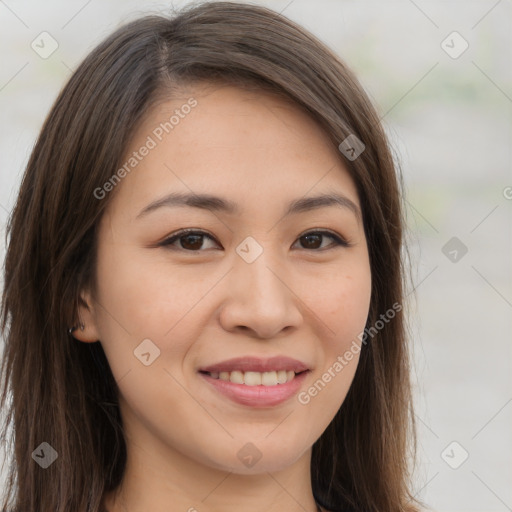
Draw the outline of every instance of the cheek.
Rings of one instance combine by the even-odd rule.
[[[323,290],[317,290],[309,295],[314,314],[320,319],[317,323],[319,330],[316,334],[321,343],[314,375],[308,385],[298,396],[299,403],[310,410],[310,414],[316,417],[317,422],[325,428],[331,421],[343,403],[351,385],[359,362],[361,347],[361,336],[364,330],[369,312],[371,293],[371,275],[369,267],[362,265],[338,273],[329,280],[322,280],[325,285]]]
[[[163,350],[171,351],[175,354],[183,349],[178,341],[181,337],[177,336],[197,313],[199,304],[220,278],[207,268],[201,274],[189,267],[183,267],[145,262],[140,256],[140,249],[131,250],[125,246],[109,246],[99,259],[98,269],[99,311],[98,320],[100,334],[107,344],[117,347],[125,352],[127,344],[133,350],[145,339],[150,339]]]
[[[334,331],[340,334],[342,339],[352,338],[358,335],[364,328],[368,315],[370,305],[371,291],[371,281],[368,274],[362,275],[347,275],[339,285],[338,290],[333,290],[333,306],[330,310]]]
[[[321,339],[328,340],[326,348],[341,349],[344,345],[348,344],[362,332],[365,326],[370,306],[371,290],[371,274],[369,265],[364,264],[365,259],[361,258],[362,264],[346,265],[343,270],[332,271],[325,277],[316,279],[317,286],[311,286],[307,288],[303,285],[303,296],[307,298],[306,302],[312,312],[319,320],[318,325],[324,328]]]

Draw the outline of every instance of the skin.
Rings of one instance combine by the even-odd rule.
[[[127,157],[143,145],[156,126],[193,96],[199,104],[121,181],[100,223],[96,275],[96,294],[84,289],[82,295],[89,306],[79,312],[86,329],[74,333],[81,342],[101,342],[120,389],[120,404],[128,451],[127,469],[120,489],[104,496],[108,512],[239,511],[242,503],[244,512],[316,511],[311,484],[310,466],[312,446],[325,430],[344,401],[360,358],[358,354],[305,406],[295,396],[275,407],[259,408],[236,404],[210,387],[197,368],[244,355],[263,357],[286,355],[307,363],[311,370],[300,390],[307,390],[351,345],[364,328],[370,303],[371,278],[368,251],[361,219],[348,207],[328,206],[283,217],[286,205],[293,200],[336,191],[360,207],[357,190],[337,150],[317,124],[295,104],[264,92],[252,92],[228,86],[205,87],[195,86],[150,111],[138,129],[127,152]],[[142,208],[171,192],[210,193],[238,203],[239,214],[189,207],[161,207],[137,219]],[[250,265],[237,254],[236,247],[250,235],[264,250]],[[151,339],[161,354],[147,367],[133,353],[143,339]],[[172,246],[158,246],[161,241],[185,227],[207,232],[201,240],[177,239]],[[236,454],[247,443],[252,443],[263,456],[250,468],[241,463]],[[327,229],[350,242],[350,247],[338,246],[328,233],[308,244],[303,234]]]

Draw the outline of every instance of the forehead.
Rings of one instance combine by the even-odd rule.
[[[358,200],[355,186],[336,148],[320,125],[293,101],[265,91],[247,90],[232,86],[197,85],[181,89],[172,99],[161,101],[148,112],[138,128],[125,154],[124,163],[137,158],[136,165],[122,181],[116,192],[123,203],[140,205],[144,202],[153,201],[166,192],[210,193],[236,198],[242,203],[254,196],[262,203],[284,196],[294,199],[318,188],[323,189],[336,187],[357,204]],[[141,159],[140,154],[145,146],[151,147]]]

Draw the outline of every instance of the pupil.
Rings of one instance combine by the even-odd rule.
[[[190,234],[183,237],[182,238],[182,246],[189,249],[193,250],[197,250],[201,248],[202,242],[202,235],[198,235]],[[183,244],[183,240],[188,240],[192,240],[192,243],[190,244],[186,241]],[[194,247],[187,247],[187,245],[192,245]]]
[[[181,242],[182,247],[187,249],[194,250],[198,250],[201,248],[203,235],[193,234],[185,235],[181,238],[182,244]],[[318,242],[320,241],[321,235],[311,234],[301,237],[306,242],[302,244],[307,248],[319,248]]]
[[[315,241],[317,243],[321,236],[312,234],[313,235],[306,235],[302,238],[306,239],[307,243],[306,241],[307,248],[313,248],[318,245],[316,245]]]

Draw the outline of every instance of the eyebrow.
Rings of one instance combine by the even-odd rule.
[[[171,193],[149,204],[143,208],[136,218],[140,218],[154,211],[163,207],[191,207],[213,211],[222,212],[233,215],[240,214],[239,206],[233,201],[209,194],[179,193]],[[300,198],[289,203],[285,212],[284,217],[294,214],[310,211],[325,207],[330,207],[334,206],[350,210],[355,215],[358,220],[361,220],[361,212],[358,206],[351,200],[345,196],[337,193],[328,193],[320,195]]]

